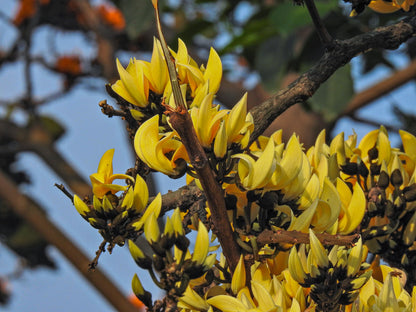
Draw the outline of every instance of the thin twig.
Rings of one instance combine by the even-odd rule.
[[[323,23],[321,18],[320,17],[317,9],[315,5],[314,0],[304,0],[312,20],[314,24],[319,37],[321,41],[324,46],[328,46],[333,40]]]
[[[59,184],[55,183],[54,186],[56,187],[64,193],[71,201],[72,203],[73,201],[73,195],[67,190],[63,184]]]

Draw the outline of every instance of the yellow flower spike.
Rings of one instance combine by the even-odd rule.
[[[226,155],[227,151],[227,140],[225,124],[226,123],[222,122],[218,131],[215,138],[214,145],[214,152],[215,156],[219,158],[223,158]]]
[[[199,222],[198,227],[198,231],[195,243],[194,252],[192,256],[192,261],[196,262],[197,264],[202,265],[204,262],[207,256],[209,247],[209,239],[208,232],[204,224],[200,221]]]
[[[74,195],[73,202],[74,205],[77,211],[81,216],[86,217],[87,214],[90,210],[86,203],[80,199],[77,195]]]
[[[251,283],[253,294],[255,298],[258,303],[258,309],[261,311],[272,311],[276,309],[277,307],[274,302],[268,290],[261,284],[253,280]]]
[[[321,189],[319,180],[318,176],[314,173],[309,180],[301,196],[298,201],[299,205],[298,209],[302,210],[306,209],[311,206],[313,202],[317,199],[320,193]]]
[[[222,77],[222,63],[220,58],[216,51],[212,48],[211,47],[210,51],[206,69],[203,76],[204,76],[204,80],[209,82],[209,92],[215,94],[216,94],[220,86],[221,81]]]
[[[363,219],[366,208],[366,198],[364,193],[360,185],[357,182],[353,187],[353,193],[351,199],[343,217],[339,219],[338,228],[338,234],[348,234],[355,230],[359,225]]]
[[[347,271],[347,275],[351,277],[355,276],[355,275],[359,270],[361,265],[363,252],[363,250],[362,241],[361,236],[355,245],[350,251],[349,256],[348,254]]]
[[[149,243],[155,243],[159,241],[160,239],[160,231],[159,226],[157,220],[157,218],[154,213],[151,213],[149,217],[146,221],[144,225],[144,233]]]
[[[306,276],[304,269],[298,254],[297,248],[294,245],[291,249],[289,256],[289,263],[288,268],[290,273],[294,280],[295,280],[299,283],[304,283],[304,280]]]
[[[134,182],[134,180],[131,176],[123,174],[113,174],[113,167],[112,162],[114,153],[114,149],[110,149],[104,153],[100,161],[98,166],[97,173],[90,175],[90,179],[92,184],[93,192],[94,195],[101,199],[106,193],[110,192],[114,194],[120,191],[124,191],[128,187],[112,184],[113,181],[117,179],[128,179]]]
[[[151,202],[140,219],[136,222],[132,224],[138,232],[139,231],[147,221],[150,215],[153,214],[157,218],[158,218],[161,210],[162,200],[161,194],[159,193],[158,193],[154,200]]]
[[[244,127],[246,122],[247,108],[247,93],[245,93],[238,103],[234,105],[230,112],[226,121],[226,125],[227,141],[229,144],[237,141],[240,137],[240,133]]]
[[[136,175],[136,177],[133,194],[134,195],[134,199],[133,206],[135,211],[140,213],[141,212],[146,208],[149,196],[148,189],[147,185],[143,178],[139,175]]]
[[[152,54],[151,61],[148,68],[149,72],[148,73],[151,86],[149,87],[156,93],[162,95],[169,80],[169,76],[167,67],[165,59],[163,55],[161,44],[159,40],[153,37],[153,50]]]
[[[192,311],[207,311],[210,307],[205,300],[198,295],[193,289],[188,286],[182,296],[179,298],[178,303],[178,308],[187,309],[191,310]]]
[[[234,311],[243,312],[247,312],[249,311],[249,307],[247,307],[239,300],[233,297],[226,295],[219,295],[211,298],[206,301],[207,303],[224,312],[236,312]]]
[[[316,265],[322,268],[328,267],[329,263],[329,262],[326,249],[325,249],[316,236],[312,230],[311,228],[309,231],[310,241],[311,253],[312,251],[315,261]]]
[[[378,159],[378,165],[379,163],[380,165],[383,160],[387,163],[389,163],[391,158],[392,152],[389,139],[387,133],[380,131],[377,139]]]
[[[234,271],[231,283],[231,289],[233,293],[233,294],[237,294],[241,289],[245,287],[246,281],[246,273],[243,254],[241,255],[238,263]]]
[[[345,165],[346,163],[345,145],[344,140],[344,132],[340,132],[331,142],[330,147],[330,154],[336,154],[338,165],[341,166]]]
[[[130,60],[130,62],[126,69],[122,66],[118,59],[116,61],[117,65],[117,69],[121,78],[114,84],[112,86],[113,91],[115,92],[127,101],[132,104],[141,107],[146,107],[148,104],[148,100],[149,84],[147,80],[144,75],[144,70],[145,64],[142,62],[134,60]]]
[[[159,129],[159,115],[155,115],[140,126],[136,133],[134,140],[134,146],[136,153],[142,161],[146,163],[150,168],[171,176],[176,176],[180,174],[179,170],[175,164],[164,155],[179,150],[182,144],[181,142],[172,138],[173,133],[167,134],[168,135],[160,140]]]

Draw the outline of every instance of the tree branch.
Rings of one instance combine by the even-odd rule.
[[[397,49],[400,45],[415,35],[416,25],[416,17],[409,17],[393,25],[378,28],[373,31],[345,40],[335,40],[333,45],[330,50],[326,51],[319,61],[315,65],[286,88],[278,92],[261,104],[251,110],[254,120],[255,128],[251,138],[252,143],[271,124],[273,120],[291,106],[297,103],[304,102],[312,96],[323,82],[324,82],[339,68],[350,62],[353,57],[365,52],[376,48],[393,49]]]
[[[280,230],[278,231],[266,230],[259,234],[257,238],[257,242],[259,246],[263,246],[267,244],[273,244],[282,243],[297,244],[301,243],[305,244],[309,244],[310,242],[309,234],[296,231],[290,231]],[[316,235],[317,237],[323,245],[351,246],[358,240],[360,236],[359,234],[345,235],[332,235],[325,233],[317,233]]]

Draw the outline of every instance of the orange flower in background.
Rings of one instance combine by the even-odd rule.
[[[114,7],[103,4],[99,5],[96,9],[100,17],[103,21],[114,29],[120,31],[124,29],[125,27],[125,20],[123,15],[121,11]]]
[[[81,61],[79,56],[75,55],[65,55],[67,56],[62,56],[57,59],[55,65],[55,69],[59,72],[66,74],[69,74],[75,76],[80,75],[82,72]]]
[[[22,24],[25,20],[31,17],[36,13],[37,9],[37,5],[44,5],[48,4],[51,0],[20,0],[20,1],[17,12],[13,20],[13,23],[18,26]]]
[[[145,306],[142,301],[139,300],[136,296],[137,295],[132,294],[128,296],[128,300],[137,308],[138,308],[138,311],[145,311]]]

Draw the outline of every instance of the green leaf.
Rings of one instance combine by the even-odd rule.
[[[350,100],[354,92],[353,83],[351,76],[351,67],[349,63],[339,69],[324,83],[320,87],[317,91],[311,98],[309,102],[313,111],[322,114],[326,122],[330,122],[337,118],[338,115],[343,111]]]
[[[305,6],[296,6],[291,2],[287,1],[278,5],[270,12],[269,16],[269,20],[270,24],[278,30],[280,34],[284,35],[288,34],[298,28],[302,26],[310,24],[312,21],[307,9]],[[338,7],[338,1],[316,1],[315,4],[319,13],[321,17],[325,16],[329,11]]]
[[[285,38],[279,37],[274,37],[262,43],[257,50],[254,65],[255,68],[259,73],[261,77],[263,86],[268,90],[271,91],[278,89],[281,83],[282,78],[284,77],[287,71],[288,67],[294,56],[294,46],[297,40],[292,35]]]
[[[128,37],[132,40],[136,39],[141,33],[145,31],[152,26],[153,21],[154,17],[154,10],[150,0],[121,0],[120,7],[126,21],[126,30]]]

